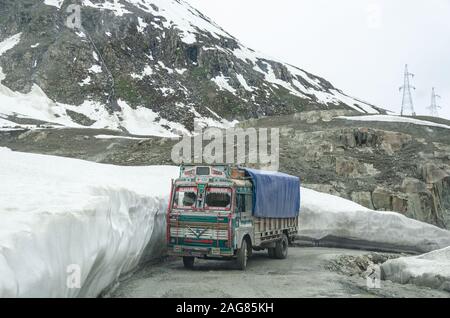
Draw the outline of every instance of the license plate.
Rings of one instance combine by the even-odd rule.
[[[220,248],[212,248],[211,250],[211,254],[214,255],[220,255]]]

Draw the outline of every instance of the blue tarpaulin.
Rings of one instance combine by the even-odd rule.
[[[299,215],[300,205],[300,179],[297,177],[282,173],[256,170],[247,168],[245,170],[252,180],[254,189],[253,194],[253,215],[257,217],[274,218],[291,218]]]

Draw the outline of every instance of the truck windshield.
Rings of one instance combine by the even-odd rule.
[[[193,208],[195,205],[197,198],[197,189],[194,187],[178,187],[176,191],[174,198],[174,208]]]
[[[206,209],[229,210],[231,207],[231,189],[229,188],[208,188],[206,193],[205,206]]]

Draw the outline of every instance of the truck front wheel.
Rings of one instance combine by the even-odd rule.
[[[284,259],[287,257],[288,253],[288,245],[289,243],[288,238],[285,233],[284,235],[283,233],[282,239],[277,242],[275,248],[275,257],[278,259]]]
[[[183,264],[185,268],[192,269],[194,266],[195,258],[193,257],[184,256],[183,259]]]
[[[236,262],[237,268],[240,270],[245,270],[247,265],[248,251],[247,243],[246,239],[243,239],[241,244],[241,248],[238,250]]]
[[[268,248],[268,254],[269,258],[270,258],[274,259],[275,257],[275,248]]]

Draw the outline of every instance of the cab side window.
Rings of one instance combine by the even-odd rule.
[[[238,194],[237,197],[237,211],[238,213],[245,212],[252,212],[253,205],[252,202],[252,195],[250,194]]]
[[[246,210],[246,195],[242,194],[238,194],[237,197],[237,212],[245,212]]]

